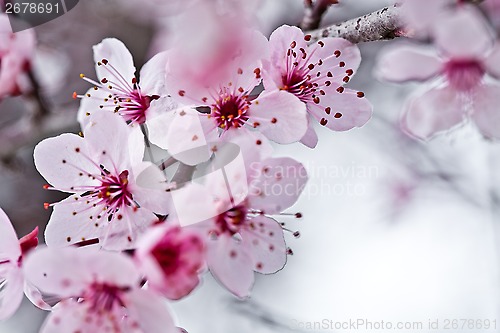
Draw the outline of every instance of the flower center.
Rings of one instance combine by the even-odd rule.
[[[304,103],[312,101],[312,96],[316,90],[312,82],[308,82],[311,80],[311,76],[308,73],[309,70],[294,69],[288,74],[282,76],[282,83],[283,85],[281,89],[289,92],[293,94],[300,99]]]
[[[480,83],[485,73],[485,70],[482,65],[478,61],[474,60],[452,60],[447,62],[444,69],[444,72],[449,83],[456,90],[465,92],[477,87]]]
[[[97,64],[106,70],[109,76],[103,77],[96,81],[88,78],[83,74],[79,75],[82,79],[94,85],[94,90],[98,90],[105,91],[108,95],[103,99],[94,96],[90,93],[83,95],[78,95],[76,92],[72,94],[74,98],[93,98],[103,102],[99,107],[102,109],[111,110],[121,115],[127,123],[136,123],[143,124],[146,120],[146,113],[150,106],[151,102],[160,98],[160,96],[154,95],[146,95],[141,91],[139,83],[135,77],[130,81],[123,76],[107,59],[103,59]]]
[[[129,291],[130,288],[126,287],[120,287],[104,283],[100,283],[94,282],[90,287],[90,291],[83,297],[85,301],[91,302],[90,308],[91,310],[99,313],[104,312],[111,312],[116,305],[123,307],[125,307],[125,304],[122,299],[122,293]]]
[[[247,215],[248,211],[247,210],[246,205],[242,204],[232,208],[219,215],[216,219],[216,224],[220,233],[228,233],[233,234],[237,233],[246,220]]]
[[[249,104],[246,95],[236,95],[229,93],[231,94],[223,94],[212,107],[211,117],[215,119],[218,127],[224,130],[227,130],[232,127],[238,128],[244,125],[249,118],[248,112]]]
[[[150,96],[142,95],[139,89],[135,89],[127,96],[121,96],[117,95],[114,98],[118,105],[115,109],[125,120],[128,123],[136,123],[143,124],[146,120],[146,111],[150,108],[151,101],[156,100],[160,97],[158,95]]]
[[[176,272],[179,265],[180,249],[172,243],[167,241],[168,242],[162,242],[155,247],[152,252],[153,257],[155,258],[158,264],[166,275],[170,275]]]
[[[109,210],[113,211],[114,209],[118,209],[123,206],[133,204],[132,195],[128,188],[128,171],[126,170],[122,172],[117,176],[111,174],[106,170],[103,171],[104,174],[101,179],[101,185],[96,187],[93,193],[95,195],[107,206]]]

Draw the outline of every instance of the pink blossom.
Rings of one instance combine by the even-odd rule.
[[[27,73],[30,68],[35,49],[35,37],[34,33],[31,29],[19,32],[13,33],[10,25],[8,16],[0,12],[0,99],[10,95],[15,96],[24,93],[30,89],[30,82]]]
[[[486,0],[482,5],[486,10],[487,15],[488,15],[491,20],[498,30],[500,27],[500,1],[498,0]]]
[[[35,164],[42,176],[52,185],[46,188],[71,193],[70,197],[58,203],[50,204],[54,209],[45,232],[46,242],[49,246],[62,246],[74,244],[83,241],[99,240],[101,247],[120,250],[132,247],[137,237],[149,226],[158,219],[154,213],[165,214],[168,195],[163,174],[156,166],[149,162],[143,162],[144,142],[142,135],[138,129],[127,126],[118,115],[108,112],[95,112],[83,132],[84,137],[72,134],[63,134],[57,137],[46,139],[37,145],[34,152]]]
[[[24,294],[37,306],[43,309],[47,309],[50,307],[42,301],[41,294],[29,284],[25,282],[23,270],[23,260],[30,251],[37,247],[38,243],[38,228],[36,228],[29,234],[18,240],[16,233],[9,219],[3,210],[0,209],[0,320],[6,319],[13,315],[21,303]]]
[[[211,54],[206,58],[188,62],[181,51],[177,50],[170,53],[167,75],[168,86],[172,89],[173,98],[184,105],[196,107],[207,107],[206,113],[190,113],[193,117],[183,117],[186,113],[185,109],[177,113],[182,117],[175,117],[172,121],[168,132],[154,129],[162,126],[151,125],[151,141],[162,148],[169,149],[174,146],[179,150],[189,149],[190,145],[178,140],[183,136],[191,140],[192,135],[187,135],[186,128],[201,127],[203,131],[203,136],[208,139],[223,140],[233,136],[251,136],[251,129],[256,129],[269,139],[284,144],[295,142],[301,139],[307,128],[305,108],[298,98],[281,91],[265,91],[258,95],[251,95],[252,90],[261,83],[261,58],[266,54],[268,42],[264,36],[257,32],[246,32],[245,36],[238,36],[238,40],[232,39],[219,41],[220,48],[208,50],[203,55]],[[167,114],[154,120],[167,122]],[[187,118],[195,124],[186,123]]]
[[[176,300],[184,297],[191,293],[200,282],[199,275],[205,265],[205,248],[203,240],[200,235],[193,231],[183,228],[168,221],[169,222],[153,228],[140,239],[135,254],[135,258],[148,281],[148,286],[158,292],[170,299]]]
[[[426,139],[460,124],[467,118],[473,121],[485,137],[500,138],[499,126],[500,114],[497,109],[500,101],[500,86],[485,81],[486,75],[500,79],[500,46],[494,43],[494,38],[483,20],[476,11],[466,8],[460,8],[453,14],[442,19],[440,25],[436,26],[433,34],[436,45],[439,51],[439,56],[423,47],[411,45],[398,46],[388,51],[381,57],[378,68],[382,79],[393,82],[422,81],[438,78],[435,85],[423,94],[409,101],[402,118],[402,128],[409,134],[419,138]]]
[[[120,114],[127,123],[142,124],[147,120],[172,108],[172,103],[166,92],[164,78],[167,53],[163,52],[156,55],[144,65],[140,72],[139,82],[135,75],[136,70],[134,65],[132,56],[124,44],[119,40],[112,38],[108,38],[93,47],[96,65],[97,81],[88,78],[82,74],[82,78],[92,84],[93,88],[89,89],[85,95],[78,95],[74,92],[74,96],[82,99],[78,114],[78,119],[83,128],[88,122],[88,116],[102,109]]]
[[[285,91],[295,96],[306,105],[308,113],[322,125],[332,130],[343,131],[362,126],[371,118],[372,107],[362,93],[343,87],[350,80],[359,66],[361,59],[358,47],[343,39],[337,38],[326,38],[308,47],[306,42],[308,38],[299,28],[284,25],[274,31],[270,38],[271,52],[270,57],[264,61],[264,69],[262,74],[266,90]],[[309,129],[301,142],[310,147],[314,147],[318,140],[313,128],[309,124]]]
[[[282,225],[276,221],[273,217],[287,214],[281,213],[295,203],[307,181],[307,173],[301,164],[290,158],[270,158],[260,162],[254,162],[248,165],[246,169],[236,169],[229,172],[222,178],[215,174],[211,174],[204,186],[193,183],[176,192],[176,208],[180,218],[191,222],[202,216],[206,219],[192,226],[203,230],[207,236],[207,263],[211,272],[230,292],[239,297],[248,297],[254,281],[254,271],[263,274],[272,274],[283,268],[287,259],[287,252]],[[189,210],[193,202],[197,203],[197,210]],[[298,217],[301,215],[289,214]]]
[[[432,31],[432,27],[437,24],[443,24],[438,20],[440,16],[451,10],[461,0],[402,0],[402,16],[406,26],[407,32],[409,35],[426,36]]]
[[[178,329],[174,325],[168,309],[163,299],[150,291],[140,289],[141,277],[132,260],[121,253],[114,253],[85,248],[80,249],[69,247],[64,249],[44,248],[36,251],[27,258],[25,266],[26,278],[44,294],[53,295],[61,299],[47,318],[40,332],[45,333],[64,333],[73,332],[90,333],[103,332],[138,333],[177,333]]]

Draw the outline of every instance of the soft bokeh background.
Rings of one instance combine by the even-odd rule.
[[[485,141],[469,126],[425,144],[406,137],[398,128],[398,117],[405,100],[419,87],[410,85],[398,86],[379,83],[373,76],[375,59],[382,48],[392,42],[378,42],[360,45],[364,59],[361,69],[349,86],[365,92],[374,105],[374,117],[364,128],[337,134],[319,127],[320,143],[314,151],[299,145],[277,147],[277,154],[291,156],[305,164],[310,174],[310,182],[299,202],[290,211],[300,211],[305,217],[300,220],[283,220],[292,230],[300,230],[300,239],[289,238],[289,244],[294,252],[284,270],[273,276],[258,276],[252,300],[239,302],[208,276],[190,298],[172,304],[181,325],[191,333],[236,333],[294,332],[293,323],[327,320],[342,321],[365,319],[375,322],[424,322],[424,333],[429,319],[495,319],[500,327],[499,289],[500,221],[500,150],[497,143]],[[131,0],[85,0],[66,15],[35,29],[39,42],[38,78],[43,84],[46,102],[56,113],[67,113],[71,120],[63,131],[77,132],[76,113],[78,102],[71,99],[72,91],[84,92],[89,86],[78,78],[79,72],[93,77],[92,46],[105,37],[121,38],[132,52],[138,67],[155,52],[167,47],[172,39],[175,18]],[[43,210],[43,203],[56,201],[62,197],[43,190],[44,181],[35,170],[32,159],[33,147],[41,137],[16,145],[7,134],[17,119],[29,114],[31,105],[21,97],[2,101],[0,105],[0,145],[16,148],[1,156],[0,177],[0,205],[12,219],[20,237],[38,225],[43,230],[51,212]],[[283,23],[298,24],[303,14],[302,0],[263,0],[254,7],[261,29],[266,35]],[[0,333],[36,333],[45,315],[26,301],[16,316],[0,325]],[[383,0],[346,0],[329,11],[324,23],[339,21],[370,12],[390,3]]]

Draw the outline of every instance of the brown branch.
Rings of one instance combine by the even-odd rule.
[[[400,14],[401,8],[397,5],[393,5],[369,14],[340,23],[312,31],[309,33],[311,37],[310,42],[315,42],[324,37],[340,37],[355,43],[392,39],[401,35],[402,27]]]
[[[317,0],[314,5],[312,0],[305,0],[304,17],[300,26],[304,30],[311,30],[316,29],[319,27],[321,20],[323,16],[327,11],[330,6],[338,3],[338,0]]]

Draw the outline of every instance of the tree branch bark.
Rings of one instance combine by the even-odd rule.
[[[401,10],[400,5],[393,5],[369,14],[340,23],[309,32],[311,44],[325,37],[338,37],[343,38],[353,43],[357,43],[382,40],[389,40],[402,35]]]

